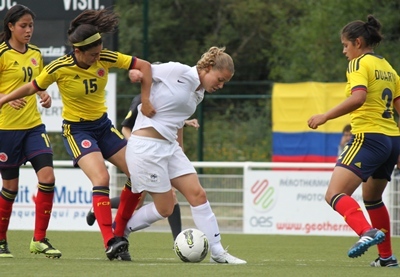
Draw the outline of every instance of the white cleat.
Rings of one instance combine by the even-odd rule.
[[[211,263],[217,263],[234,264],[246,264],[247,262],[243,260],[238,258],[231,255],[226,251],[224,251],[224,252],[217,256],[215,256],[211,255],[210,260]]]

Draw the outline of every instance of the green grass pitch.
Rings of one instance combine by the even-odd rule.
[[[41,255],[34,255],[29,252],[29,245],[32,234],[30,231],[9,231],[8,236],[9,247],[15,258],[0,259],[0,276],[19,276],[23,277],[38,276],[72,277],[87,276],[133,276],[137,277],[144,276],[244,276],[248,277],[259,276],[338,276],[342,277],[351,276],[373,277],[400,276],[400,268],[370,268],[369,263],[377,257],[377,250],[374,246],[364,255],[356,259],[347,258],[347,250],[358,239],[354,237],[300,236],[264,235],[222,234],[222,242],[225,247],[229,246],[229,252],[243,259],[247,260],[248,264],[242,265],[210,264],[208,255],[203,262],[191,264],[181,262],[176,256],[172,249],[172,237],[170,233],[146,232],[138,232],[130,235],[130,250],[133,262],[111,261],[107,260],[102,245],[101,233],[95,232],[73,232],[49,231],[48,236],[51,243],[62,251],[63,256],[59,259],[49,259]],[[393,238],[393,247],[396,254],[400,255],[400,238]]]

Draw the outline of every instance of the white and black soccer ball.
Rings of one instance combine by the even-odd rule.
[[[184,262],[201,262],[207,256],[209,248],[208,239],[204,233],[196,229],[191,228],[182,231],[176,238],[174,244],[174,249],[177,256]]]

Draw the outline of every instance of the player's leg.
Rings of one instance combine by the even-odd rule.
[[[170,158],[169,169],[169,174],[172,186],[176,188],[181,194],[185,196],[191,207],[192,217],[197,228],[205,234],[210,244],[211,256],[210,261],[220,263],[243,264],[247,262],[231,255],[223,248],[220,241],[221,237],[217,220],[207,199],[206,193],[200,183],[195,169],[190,161],[184,153],[181,147],[176,146],[173,154]]]
[[[91,226],[95,223],[96,219],[94,212],[94,211],[93,207],[91,207],[88,212],[86,216],[86,221],[89,226]],[[110,199],[111,207],[113,209],[118,209],[120,202],[120,196],[118,196]]]
[[[125,236],[131,232],[145,228],[149,226],[156,221],[162,219],[171,215],[174,204],[174,200],[171,187],[168,168],[170,155],[176,146],[164,140],[148,138],[136,136],[131,136],[128,142],[126,157],[127,164],[131,175],[132,185],[132,191],[137,192],[147,191],[151,196],[154,202],[143,206],[135,212],[129,221],[125,230]]]
[[[178,202],[175,188],[173,188],[172,191],[173,191],[174,203],[174,208],[172,214],[168,217],[168,221],[170,226],[173,238],[173,240],[175,240],[178,234],[182,231],[181,214],[180,210],[180,206]]]
[[[92,122],[73,123],[63,120],[63,139],[66,150],[73,160],[83,171],[92,183],[92,204],[103,239],[106,254],[109,259],[113,260],[119,252],[126,250],[128,243],[120,238],[114,235],[112,228],[112,215],[109,195],[110,191],[109,185],[110,179],[109,173],[104,161],[116,152],[125,147],[126,141],[121,137],[112,131],[112,124],[105,114],[99,119]],[[102,135],[101,140],[97,139],[100,132]],[[110,147],[106,147],[108,142]]]
[[[221,243],[221,237],[218,224],[216,217],[211,208],[210,204],[207,199],[206,194],[199,181],[197,174],[191,173],[172,179],[171,184],[181,193],[182,193],[190,204],[193,220],[197,228],[205,234],[209,242],[211,254],[210,261],[218,263],[239,264],[245,264],[246,261],[233,256],[224,249]]]
[[[92,203],[96,217],[103,239],[106,250],[107,257],[111,260],[115,258],[118,253],[125,250],[128,244],[128,243],[115,236],[112,229],[112,215],[109,194],[109,181],[110,177],[101,152],[92,152],[80,158],[78,162],[79,167],[82,169],[90,180],[93,186],[92,193]]]
[[[359,257],[372,246],[380,243],[385,239],[385,235],[382,231],[375,228],[368,222],[362,210],[356,200],[351,197],[355,190],[358,188],[362,181],[367,181],[370,176],[385,163],[391,150],[392,143],[387,136],[375,134],[355,134],[348,148],[341,155],[334,170],[324,199],[330,204],[333,209],[343,216],[346,222],[356,233],[361,238],[348,250],[348,256],[352,258]],[[362,167],[357,166],[362,162]]]
[[[60,258],[62,254],[59,250],[53,247],[46,236],[47,229],[50,221],[53,204],[55,182],[55,178],[53,169],[52,154],[43,154],[33,157],[30,161],[38,177],[38,189],[35,198],[35,225],[34,234],[30,246],[30,252],[37,254],[43,254],[47,257],[52,258]]]
[[[391,138],[392,144],[392,150],[390,156],[385,163],[374,172],[373,176],[368,179],[363,185],[363,191],[362,189],[364,203],[373,227],[382,231],[385,233],[385,239],[382,243],[377,245],[379,256],[376,260],[370,263],[371,266],[376,267],[399,267],[398,262],[392,251],[391,229],[390,218],[387,208],[382,200],[382,196],[387,185],[388,181],[390,181],[393,171],[394,166],[397,164],[400,148],[400,141],[396,138]]]
[[[116,216],[114,221],[115,223],[114,232],[116,236],[123,237],[125,228],[128,221],[131,217],[137,206],[141,198],[141,193],[132,193],[131,182],[129,178],[121,191],[120,198],[120,202]],[[116,166],[129,177],[130,176],[125,157],[126,146],[117,152],[107,159]]]
[[[162,193],[154,193],[148,192],[151,196],[154,201],[143,206],[134,213],[131,218],[128,222],[125,232],[126,237],[132,232],[138,231],[148,227],[153,223],[157,221],[165,218],[169,216],[172,212],[174,204],[174,198],[173,200],[172,190]]]
[[[0,130],[0,154],[2,162],[0,164],[0,170],[2,181],[2,187],[0,191],[0,258],[8,258],[13,257],[8,247],[7,237],[7,233],[12,212],[13,205],[18,193],[19,171],[20,166],[25,160],[21,146],[23,143],[25,133],[21,132]]]
[[[0,170],[2,178],[2,188],[0,192],[0,247],[0,258],[12,258],[13,256],[8,248],[7,235],[8,228],[12,211],[12,207],[16,197],[18,193],[18,184],[19,168],[9,168],[7,169],[2,169]]]
[[[393,256],[391,242],[391,237],[390,220],[388,211],[382,199],[382,195],[388,181],[384,179],[374,179],[370,177],[367,182],[363,184],[363,194],[364,204],[370,218],[373,227],[379,229],[385,233],[385,239],[382,243],[377,245],[379,256],[375,261],[371,263],[371,266],[378,267],[376,266],[394,267],[398,267],[397,259]]]

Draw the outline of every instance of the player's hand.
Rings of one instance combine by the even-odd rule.
[[[145,101],[147,102],[142,102],[141,111],[143,114],[144,115],[150,118],[154,116],[156,113],[156,112],[153,106],[150,102],[151,101]]]
[[[135,69],[131,69],[130,71],[129,69],[129,76],[130,80],[132,83],[141,82],[141,81],[143,77],[143,73],[139,70]]]
[[[19,110],[26,106],[26,100],[23,98],[19,98],[21,99],[17,99],[9,102],[7,103],[13,108],[17,110]]]
[[[190,126],[195,128],[197,129],[201,126],[198,124],[198,120],[196,119],[192,119],[190,120],[186,120],[185,123],[186,126]]]
[[[43,91],[43,92],[39,94],[40,98],[41,98],[40,102],[42,107],[46,108],[50,108],[52,103],[52,100],[49,94],[45,91]]]
[[[318,114],[313,116],[308,120],[308,124],[309,128],[316,129],[321,125],[325,123],[327,120],[325,114]]]

